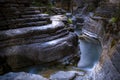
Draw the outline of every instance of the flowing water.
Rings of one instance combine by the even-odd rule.
[[[80,44],[79,45],[81,52],[81,59],[79,63],[78,62],[78,67],[82,68],[80,69],[88,70],[93,68],[96,62],[97,63],[98,62],[100,55],[102,52],[102,47],[99,40],[93,38],[83,37],[83,39],[80,39]]]
[[[38,65],[34,66],[36,65],[32,66],[23,68],[13,72],[21,72],[22,71],[34,74],[39,74],[47,78],[51,77],[49,76],[59,71],[72,71],[70,70],[77,71],[85,72],[75,67],[77,65],[66,65],[68,66],[60,64],[48,65],[44,64],[46,65]]]
[[[102,52],[102,47],[100,41],[98,39],[87,36],[83,36],[83,37],[79,39],[79,46],[81,54],[80,55],[81,58],[79,62],[76,61],[75,64],[78,64],[79,69],[77,68],[73,68],[78,66],[76,65],[69,66],[58,64],[53,66],[47,65],[48,66],[44,65],[40,65],[32,66],[25,68],[19,70],[20,71],[24,71],[30,73],[39,74],[45,76],[43,77],[48,77],[48,79],[50,75],[58,71],[67,71],[72,70],[81,71],[81,69],[84,70],[88,70],[92,69],[97,62],[98,62],[100,55]],[[75,33],[78,35],[81,35],[82,33],[81,29],[75,29]],[[18,69],[17,71],[18,73]]]
[[[79,64],[76,60],[75,64],[78,64],[79,69],[77,68],[75,69],[74,67],[78,67],[76,66],[78,65],[73,65],[71,66],[67,65],[67,66],[65,65],[57,64],[50,66],[52,65],[39,65],[38,67],[38,65],[25,68],[24,68],[21,70],[19,71],[23,71],[31,73],[43,75],[44,77],[48,77],[52,74],[58,71],[64,71],[75,70],[77,69],[77,71],[85,70],[89,70],[93,68],[96,63],[97,63],[102,52],[102,47],[100,41],[98,39],[86,36],[83,36],[83,37],[79,39],[79,45],[81,53],[80,55],[81,59],[80,58]],[[75,31],[77,35],[81,35],[82,34],[81,30],[78,29],[76,30]]]
[[[80,55],[81,58],[78,64],[78,66],[80,69],[87,70],[91,70],[98,61],[100,56],[102,52],[102,47],[101,43],[98,38],[96,38],[85,35],[85,32],[81,31],[83,30],[77,29],[75,31],[79,37],[80,36],[81,36],[79,40],[79,45],[81,53],[81,57]]]

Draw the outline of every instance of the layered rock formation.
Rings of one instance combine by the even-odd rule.
[[[73,55],[75,54],[77,50],[78,40],[76,34],[73,34],[75,33],[69,31],[65,26],[64,23],[56,25],[50,24],[50,16],[47,14],[41,14],[40,8],[38,7],[29,7],[30,5],[30,1],[26,0],[21,0],[20,2],[17,0],[2,0],[4,1],[0,1],[0,10],[1,8],[0,15],[0,58],[0,71],[4,72],[5,70],[8,71],[7,68],[12,70],[35,64],[39,64],[47,62],[56,61],[66,56]]]
[[[120,50],[119,52],[120,48],[120,43],[117,44],[113,47],[106,48],[108,47],[104,48],[102,55],[101,54],[101,58],[99,64],[97,65],[96,66],[93,72],[93,75],[95,75],[94,79],[99,80],[119,80],[120,78],[120,68],[119,70],[120,65],[119,60],[120,62]]]
[[[120,1],[118,0],[109,0],[109,2],[114,4],[119,5],[120,3]]]
[[[119,43],[120,38],[120,34],[118,33],[120,33],[119,24],[118,26],[119,22],[120,21],[116,21],[116,23],[113,19],[113,22],[110,23],[111,18],[118,18],[114,15],[120,16],[119,13],[119,2],[118,0],[116,1],[117,0],[110,0],[110,2],[106,1],[107,2],[101,2],[100,5],[95,11],[94,17],[91,16],[91,17],[86,20],[89,20],[90,20],[90,22],[91,23],[85,21],[85,25],[90,25],[87,27],[88,26],[83,26],[87,28],[82,28],[85,29],[93,33],[96,33],[93,31],[99,30],[100,26],[97,28],[97,26],[102,24],[103,29],[102,31],[107,31],[103,34],[105,35],[101,35],[102,40],[100,40],[102,44],[103,50],[102,54],[100,55],[100,59],[98,63],[94,66],[94,68],[83,77],[79,76],[74,79],[75,80],[119,80],[120,78],[120,73],[118,67],[120,67],[119,59],[120,57],[119,55],[120,51],[119,52],[120,45],[120,41]],[[96,24],[96,28],[92,28],[94,27],[94,24]],[[109,26],[105,24],[113,24],[108,27]],[[90,19],[92,19],[93,20],[92,22]],[[97,21],[98,21],[97,25],[96,22]],[[100,33],[101,34],[103,32],[100,32]],[[99,33],[99,31],[96,32]],[[117,1],[118,1],[118,2],[117,4]],[[95,22],[94,21],[94,19],[95,21]],[[102,23],[101,22],[102,20]]]

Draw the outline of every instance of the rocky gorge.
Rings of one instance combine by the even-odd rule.
[[[81,0],[74,0],[74,2],[77,2],[77,9],[73,10],[73,14],[65,13],[68,12],[59,8],[52,8],[47,9],[43,7],[33,7],[31,2],[26,0],[22,1],[14,0],[1,0],[0,3],[1,8],[0,15],[1,19],[0,26],[0,65],[0,80],[120,80],[120,72],[119,68],[120,64],[120,26],[120,21],[119,23],[120,17],[119,11],[120,9],[119,4],[120,2],[116,0],[85,0],[87,1]],[[48,13],[50,14],[46,14],[46,10]],[[38,67],[34,67],[34,65],[37,66]],[[71,66],[71,64],[75,64]],[[25,68],[25,70],[22,69]],[[43,69],[45,70],[40,70]]]

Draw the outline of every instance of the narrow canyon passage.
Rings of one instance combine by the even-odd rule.
[[[120,78],[120,20],[120,0],[0,0],[0,80],[119,80]]]

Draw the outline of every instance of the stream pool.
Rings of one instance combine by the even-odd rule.
[[[85,70],[89,70],[93,68],[96,63],[98,62],[100,55],[102,52],[102,47],[100,41],[97,39],[85,36],[83,37],[79,40],[80,44],[79,45],[81,53],[81,59],[78,64],[78,67]]]

